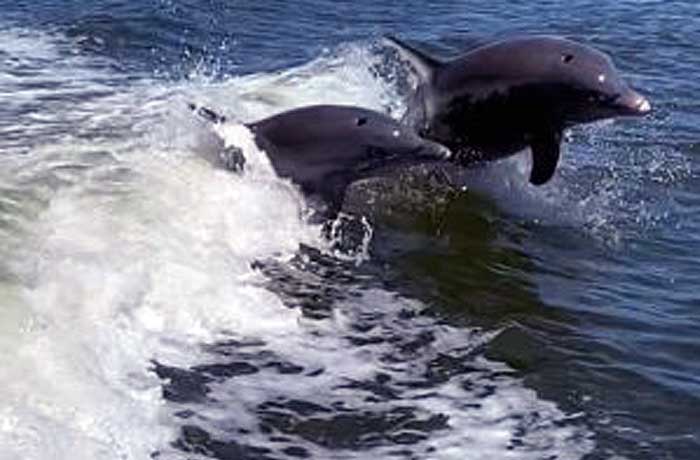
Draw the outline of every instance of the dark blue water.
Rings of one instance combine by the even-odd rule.
[[[54,0],[0,4],[0,228],[2,236],[0,271],[2,358],[11,363],[0,396],[0,440],[9,444],[8,458],[43,458],[40,453],[52,449],[60,459],[76,448],[80,458],[198,458],[506,458],[693,459],[700,448],[700,298],[696,286],[700,276],[700,53],[700,5],[692,1],[434,2],[309,1],[305,2],[142,1],[80,2]],[[401,78],[388,71],[379,38],[390,32],[447,59],[478,43],[522,33],[560,34],[609,52],[630,84],[649,98],[655,111],[648,117],[573,129],[556,180],[539,190],[525,184],[523,159],[506,160],[471,179],[469,190],[443,206],[445,195],[435,191],[436,210],[403,196],[373,212],[369,258],[358,264],[319,250],[304,236],[309,230],[288,215],[286,195],[264,181],[228,191],[210,182],[207,166],[186,163],[210,147],[206,129],[188,118],[183,102],[195,98],[243,120],[304,103],[341,101],[387,109],[401,106],[406,95]],[[219,217],[217,199],[252,204]],[[249,269],[255,273],[255,296],[239,285]],[[151,177],[137,171],[165,162],[172,168]]]

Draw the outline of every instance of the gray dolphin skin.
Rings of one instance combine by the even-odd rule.
[[[397,51],[402,59],[409,62],[419,81],[412,99],[407,119],[419,135],[447,146],[463,165],[504,158],[530,146],[532,156],[531,184],[540,185],[550,180],[558,164],[563,130],[575,125],[618,116],[641,116],[651,111],[648,101],[623,81],[609,56],[598,50],[563,38],[547,36],[530,36],[510,39],[482,46],[454,60],[442,62],[393,37],[386,37],[386,44]]]
[[[340,210],[347,186],[353,181],[373,175],[386,166],[396,167],[400,166],[445,161],[450,158],[451,152],[440,144],[420,137],[409,127],[386,115],[370,110],[356,107],[335,105],[315,105],[291,110],[247,125],[254,134],[256,143],[267,153],[277,174],[292,179],[306,195],[319,197],[326,208],[324,214],[332,217]]]
[[[266,152],[276,173],[281,177],[291,179],[307,197],[319,197],[322,215],[333,218],[341,208],[346,188],[354,181],[379,174],[386,167],[394,168],[413,165],[449,161],[453,153],[441,144],[420,137],[412,128],[382,113],[358,107],[337,105],[315,105],[290,110],[246,125],[253,133],[256,144]],[[236,146],[220,151],[218,159],[224,167],[233,171],[241,171],[246,163],[243,154]],[[227,122],[227,118],[209,108],[190,103],[188,108],[204,120],[215,124]]]

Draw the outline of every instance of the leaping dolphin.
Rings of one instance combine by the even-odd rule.
[[[324,216],[333,218],[341,208],[346,189],[354,181],[374,175],[386,167],[393,168],[428,163],[449,161],[451,154],[450,150],[438,143],[422,138],[409,127],[385,114],[363,108],[338,105],[314,105],[291,110],[245,125],[252,131],[257,145],[266,152],[276,173],[282,177],[291,179],[307,196],[320,198]],[[224,117],[207,108],[190,105],[191,109],[204,119],[216,123],[227,121]],[[232,169],[240,169],[245,161],[241,152],[231,151],[224,154],[226,165]]]
[[[550,180],[558,163],[563,130],[574,125],[617,116],[644,115],[651,110],[649,102],[624,82],[607,55],[593,48],[561,38],[545,36],[534,36],[506,40],[478,48],[453,61],[441,62],[394,38],[386,40],[409,63],[420,79],[405,124],[384,114],[363,108],[335,105],[315,105],[292,110],[246,125],[254,134],[256,143],[267,153],[277,174],[291,179],[307,195],[320,197],[325,206],[324,216],[333,217],[341,208],[346,189],[353,181],[370,176],[387,167],[450,162],[465,165],[502,158],[529,147],[532,153],[531,184],[540,185]],[[225,152],[225,162],[233,169],[241,168],[245,160],[240,152]],[[190,106],[201,116],[214,123],[226,120],[209,109]]]
[[[650,102],[630,88],[620,76],[609,56],[594,48],[562,38],[547,36],[528,36],[501,41],[480,47],[454,60],[443,62],[393,37],[386,37],[386,43],[397,51],[408,62],[419,80],[410,105],[408,121],[421,136],[447,146],[463,164],[493,160],[508,156],[529,147],[532,155],[531,184],[540,185],[550,180],[558,164],[563,130],[575,125],[618,116],[637,116],[647,114],[651,109]]]

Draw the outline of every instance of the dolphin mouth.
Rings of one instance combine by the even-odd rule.
[[[614,103],[616,109],[619,111],[620,115],[635,116],[643,116],[651,112],[651,105],[647,98],[632,90],[630,90],[617,97]]]

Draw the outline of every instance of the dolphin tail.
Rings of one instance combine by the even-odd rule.
[[[193,103],[188,103],[188,108],[197,115],[206,121],[216,124],[224,123],[227,119],[225,116],[218,113],[213,110],[203,106],[199,106]]]
[[[219,151],[214,159],[215,164],[233,172],[241,172],[245,169],[246,160],[242,150],[236,146],[228,146]],[[211,109],[203,106],[199,106],[193,103],[188,103],[188,108],[198,116],[204,120],[213,124],[220,124],[226,122],[227,118]]]
[[[387,46],[396,50],[402,59],[408,62],[423,82],[430,82],[434,77],[436,70],[441,67],[443,63],[393,36],[384,36],[383,43]]]

